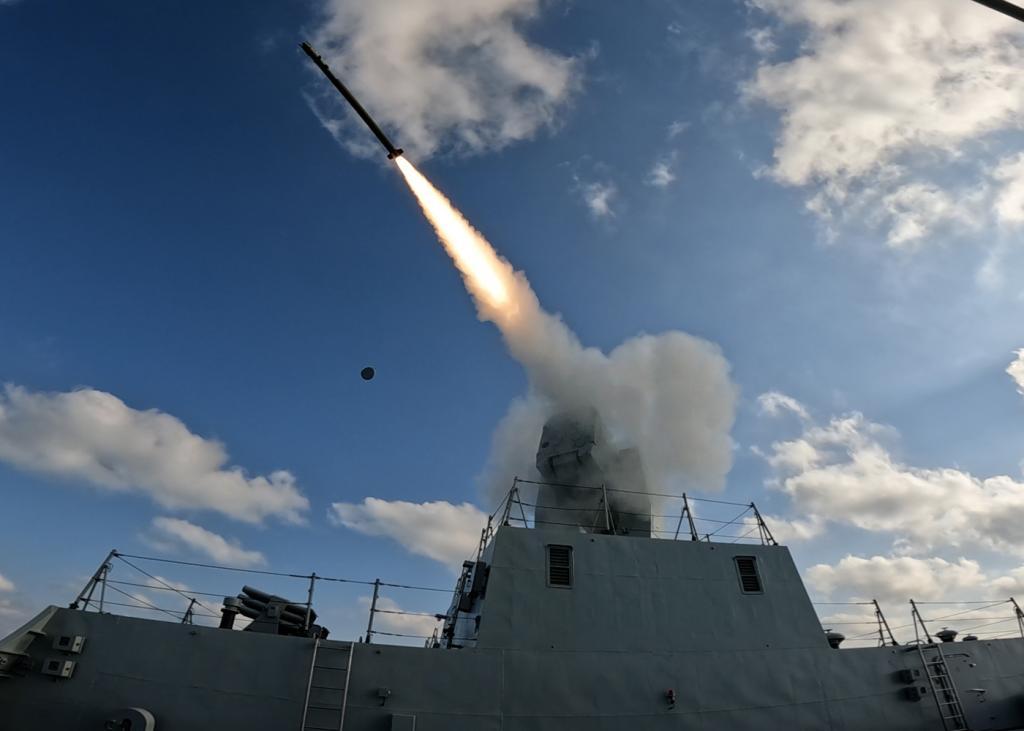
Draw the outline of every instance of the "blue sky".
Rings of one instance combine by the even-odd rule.
[[[1024,61],[1024,31],[965,1],[805,0],[703,3],[699,8],[648,0],[624,14],[619,4],[485,0],[471,18],[448,2],[302,2],[173,7],[25,0],[0,5],[0,62],[5,69],[0,124],[0,263],[0,382],[0,490],[6,527],[0,540],[0,630],[46,603],[67,601],[109,549],[186,559],[234,558],[268,569],[443,586],[453,581],[452,549],[422,527],[429,515],[450,534],[471,535],[473,514],[435,505],[420,513],[366,512],[363,500],[489,504],[480,487],[496,427],[529,381],[493,326],[479,321],[472,301],[400,178],[334,100],[296,45],[312,38],[414,161],[516,268],[525,272],[546,311],[560,314],[584,344],[608,351],[637,334],[680,330],[718,345],[737,388],[732,463],[722,495],[756,502],[781,521],[805,521],[789,543],[816,597],[1003,596],[1022,582],[1020,536],[998,522],[1023,512],[1024,400],[1007,369],[1023,346],[1024,86],[1014,61]],[[354,636],[365,614],[357,587],[323,596],[334,629]],[[164,574],[197,589],[232,593],[241,579],[182,572]],[[331,504],[352,505],[363,531],[328,518]],[[435,610],[430,596],[395,596],[403,607]],[[982,527],[968,530],[936,504]],[[365,364],[378,369],[371,383],[358,377]]]

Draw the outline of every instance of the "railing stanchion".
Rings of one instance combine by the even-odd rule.
[[[918,626],[923,633],[928,643],[933,643],[933,640],[921,616],[916,603],[912,598],[909,602],[912,608],[912,618],[914,623],[915,633],[915,639],[920,643],[920,635],[918,630]]]
[[[1014,608],[1015,615],[1017,619],[1018,625],[1022,638],[1024,638],[1024,612],[1022,612],[1021,608],[1016,601],[1014,597],[1010,597],[1010,601]]]
[[[880,646],[887,645],[883,631],[883,627],[889,638],[889,643],[893,646],[898,646],[899,644],[896,640],[880,607],[876,599],[871,599],[875,609],[876,618],[878,622],[879,640]]]
[[[76,598],[69,606],[70,609],[78,609],[81,603],[83,610],[87,609],[90,603],[97,584],[102,583],[101,592],[101,597],[99,605],[99,611],[103,611],[103,598],[105,593],[106,581],[106,576],[111,567],[111,559],[117,555],[117,549],[112,549],[108,554],[92,577]]]
[[[609,504],[606,484],[602,484],[601,488],[603,496],[602,500],[605,522],[605,528],[607,533],[612,533],[612,522]]]
[[[182,624],[193,624],[193,610],[197,600],[193,596],[190,600],[189,606],[184,614],[181,621]]]
[[[678,536],[684,515],[687,520],[691,541],[699,541],[700,539],[695,526],[691,508],[689,502],[688,496],[685,492],[682,494],[683,506],[675,534],[674,541]]]
[[[517,486],[519,481],[519,477],[514,477],[513,484],[506,496],[504,508],[502,514],[501,525],[505,526],[509,525],[510,516],[513,498],[518,492]]]
[[[517,486],[515,489],[515,497],[516,501],[519,506],[523,523],[524,528],[529,527],[527,521],[524,508],[518,488]]]
[[[380,582],[379,578],[374,580],[374,588],[371,603],[365,641],[369,645],[372,640],[374,616],[379,595]]]
[[[317,576],[314,570],[309,577],[309,584],[307,598],[305,620],[304,625],[304,629],[308,631],[311,627],[312,607],[315,588],[315,584]]]
[[[109,574],[112,569],[112,563],[108,561],[101,567],[102,573],[100,580],[100,594],[98,608],[98,610],[101,614],[104,610],[105,596],[107,586],[107,582]]]
[[[755,516],[761,534],[762,544],[773,545],[778,545],[766,523],[757,508],[755,503],[751,502],[750,506]]]

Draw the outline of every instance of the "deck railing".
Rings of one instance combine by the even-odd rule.
[[[616,524],[616,518],[623,516],[650,521],[650,537],[660,539],[717,542],[750,542],[765,545],[778,545],[769,527],[754,502],[740,502],[692,496],[686,493],[674,494],[632,490],[601,485],[570,484],[523,479],[517,477],[499,507],[489,518],[480,541],[481,551],[493,535],[495,526],[506,525],[521,527],[556,526],[582,528],[593,532],[612,533],[629,532]],[[576,491],[593,491],[595,499],[583,508],[565,504],[545,505],[525,499],[523,493],[527,487],[534,491],[545,486]],[[617,502],[627,503],[636,498],[652,501],[651,512],[624,511],[616,506]],[[538,509],[572,517],[574,513],[589,514],[592,520],[560,521],[537,517]]]

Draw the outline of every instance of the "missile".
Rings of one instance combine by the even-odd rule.
[[[314,48],[307,42],[302,42],[301,47],[332,84],[351,106],[387,151],[389,159],[393,159],[403,154],[403,149],[395,147],[372,118],[346,86],[337,78]]]
[[[1020,21],[1024,21],[1024,7],[1019,6],[1005,0],[974,0],[979,4],[983,5]]]

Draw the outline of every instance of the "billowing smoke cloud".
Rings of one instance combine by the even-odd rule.
[[[732,443],[729,434],[733,423],[736,390],[729,377],[729,364],[714,344],[680,332],[636,336],[608,353],[583,345],[559,317],[544,310],[524,275],[513,268],[405,158],[398,158],[399,167],[463,277],[482,320],[493,322],[500,329],[511,354],[527,369],[531,383],[530,395],[514,402],[496,434],[486,482],[500,493],[506,489],[514,473],[522,475],[533,464],[540,428],[547,415],[557,410],[595,406],[614,441],[622,446],[635,446],[640,450],[649,485],[662,491],[687,486],[720,488],[731,465]]]

